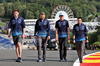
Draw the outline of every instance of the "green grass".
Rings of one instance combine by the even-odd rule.
[[[6,23],[4,23],[0,22],[0,27],[2,27],[6,25]]]

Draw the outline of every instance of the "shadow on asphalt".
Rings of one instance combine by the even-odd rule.
[[[46,57],[46,58],[50,59],[48,58],[52,58],[55,59],[53,58],[58,59],[58,57]],[[25,56],[28,57],[37,58],[37,56]]]
[[[6,59],[0,58],[0,62],[15,62],[16,59]]]
[[[0,58],[0,62],[15,62],[17,60],[15,59],[6,59]],[[27,61],[37,62],[37,59],[21,59],[24,61],[22,62]],[[59,62],[59,60],[47,60],[47,62]],[[74,62],[74,60],[68,60],[68,62]]]

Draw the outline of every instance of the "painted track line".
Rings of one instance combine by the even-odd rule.
[[[80,63],[78,58],[74,63],[73,66],[80,66]],[[88,56],[90,56],[97,53],[100,53],[100,52],[97,52],[93,53],[83,56],[83,59],[87,57]]]

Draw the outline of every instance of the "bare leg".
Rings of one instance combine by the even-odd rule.
[[[22,50],[21,43],[18,42],[18,50],[19,56],[20,58],[22,54]]]
[[[19,57],[19,54],[18,45],[15,45],[16,47],[15,51],[16,50],[17,57]]]

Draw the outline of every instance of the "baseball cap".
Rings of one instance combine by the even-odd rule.
[[[59,13],[59,16],[64,16],[64,14],[63,13]]]

